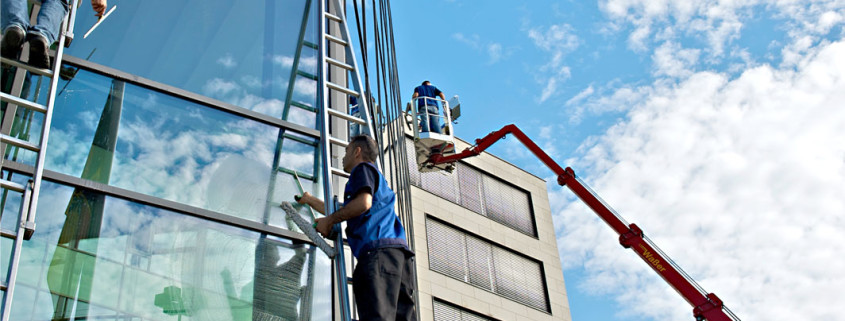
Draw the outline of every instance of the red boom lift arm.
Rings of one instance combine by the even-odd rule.
[[[573,170],[568,167],[564,170],[555,162],[538,146],[514,125],[510,124],[477,140],[475,145],[456,154],[447,156],[437,153],[431,155],[424,165],[434,165],[455,162],[462,159],[478,155],[500,139],[504,138],[508,134],[512,134],[557,175],[557,180],[560,185],[566,186],[585,203],[618,234],[621,245],[632,250],[679,293],[693,308],[693,314],[697,320],[720,321],[730,321],[739,320],[732,312],[725,307],[720,299],[714,293],[707,293],[661,251],[646,238],[640,228],[634,224],[626,225],[621,218],[609,208],[576,177]]]

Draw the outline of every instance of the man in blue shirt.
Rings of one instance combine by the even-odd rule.
[[[417,111],[420,118],[420,128],[421,132],[430,132],[441,133],[441,129],[439,111],[439,102],[434,98],[439,97],[445,101],[445,96],[438,88],[430,84],[430,82],[426,80],[419,86],[414,89],[413,98],[424,97],[417,100]]]
[[[373,163],[377,157],[378,147],[373,139],[365,135],[360,135],[352,138],[346,149],[342,162],[344,170],[351,173],[344,191],[344,205],[330,215],[316,219],[316,230],[325,237],[329,235],[333,225],[345,221],[347,222],[346,232],[349,245],[358,262],[353,273],[353,287],[360,320],[416,320],[415,305],[413,297],[415,288],[413,274],[414,262],[413,258],[414,254],[408,246],[403,226],[394,210],[396,194],[390,189],[386,180]],[[307,204],[320,213],[325,211],[324,202],[306,192],[297,202]]]

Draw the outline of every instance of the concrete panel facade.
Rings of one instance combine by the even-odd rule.
[[[545,181],[511,164],[488,153],[473,157],[464,162],[489,175],[514,185],[528,193],[536,227],[537,237],[529,236],[416,186],[412,186],[413,219],[414,223],[421,320],[433,320],[433,300],[443,301],[484,316],[499,320],[571,320],[568,300],[558,252]],[[440,273],[430,269],[426,225],[426,220],[428,216],[436,218],[498,246],[519,253],[539,262],[543,269],[550,311],[541,311],[487,290]],[[457,152],[468,147],[467,143],[458,140]]]

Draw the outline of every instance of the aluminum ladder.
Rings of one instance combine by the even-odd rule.
[[[8,119],[13,120],[18,106],[30,111],[44,114],[40,137],[37,145],[26,140],[14,137],[5,132],[0,135],[0,150],[3,154],[0,160],[0,171],[4,162],[7,145],[31,151],[36,153],[35,168],[32,178],[24,185],[10,180],[5,177],[0,177],[0,186],[6,190],[18,192],[23,194],[14,243],[12,250],[10,266],[3,289],[6,294],[3,302],[2,321],[9,320],[21,250],[23,241],[30,239],[35,230],[35,216],[37,209],[39,193],[45,161],[46,149],[56,96],[64,49],[72,41],[77,2],[77,0],[72,0],[60,28],[52,69],[40,69],[13,59],[0,58],[4,68],[16,67],[19,73],[27,72],[40,77],[46,77],[50,79],[49,90],[47,94],[47,101],[44,105],[18,97],[12,94],[0,93],[0,101],[7,103],[6,114]],[[24,77],[15,77],[16,80],[22,81]]]
[[[373,131],[373,119],[370,114],[369,101],[364,94],[363,84],[358,69],[343,6],[340,0],[320,0],[318,30],[320,38],[318,75],[318,119],[321,136],[320,138],[322,177],[326,213],[334,213],[338,207],[337,197],[335,193],[335,181],[340,187],[340,179],[350,177],[344,170],[334,166],[342,166],[340,159],[348,143],[350,123],[361,126],[361,133],[375,138]],[[339,223],[334,226],[336,236],[334,242],[337,253],[333,261],[337,294],[340,301],[341,320],[346,321],[352,320],[348,288],[353,279],[347,276],[343,236]],[[357,97],[361,118],[348,113],[348,96]],[[351,76],[353,89],[344,85]],[[329,47],[335,48],[330,56]],[[337,165],[331,164],[334,158]],[[331,27],[336,27],[333,33]]]

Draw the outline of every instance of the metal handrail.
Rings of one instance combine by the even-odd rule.
[[[418,138],[418,133],[421,132],[419,125],[419,116],[431,117],[432,115],[427,109],[420,110],[418,103],[421,99],[425,102],[425,106],[437,106],[435,105],[428,105],[429,101],[441,102],[443,107],[443,113],[439,112],[433,116],[438,117],[443,120],[443,126],[446,126],[448,130],[448,136],[452,136],[452,129],[451,112],[448,100],[443,99],[421,96],[420,97],[412,98],[411,105],[411,111],[414,125],[413,127],[417,129],[414,134],[415,138]],[[431,132],[431,125],[428,121],[429,132]]]

